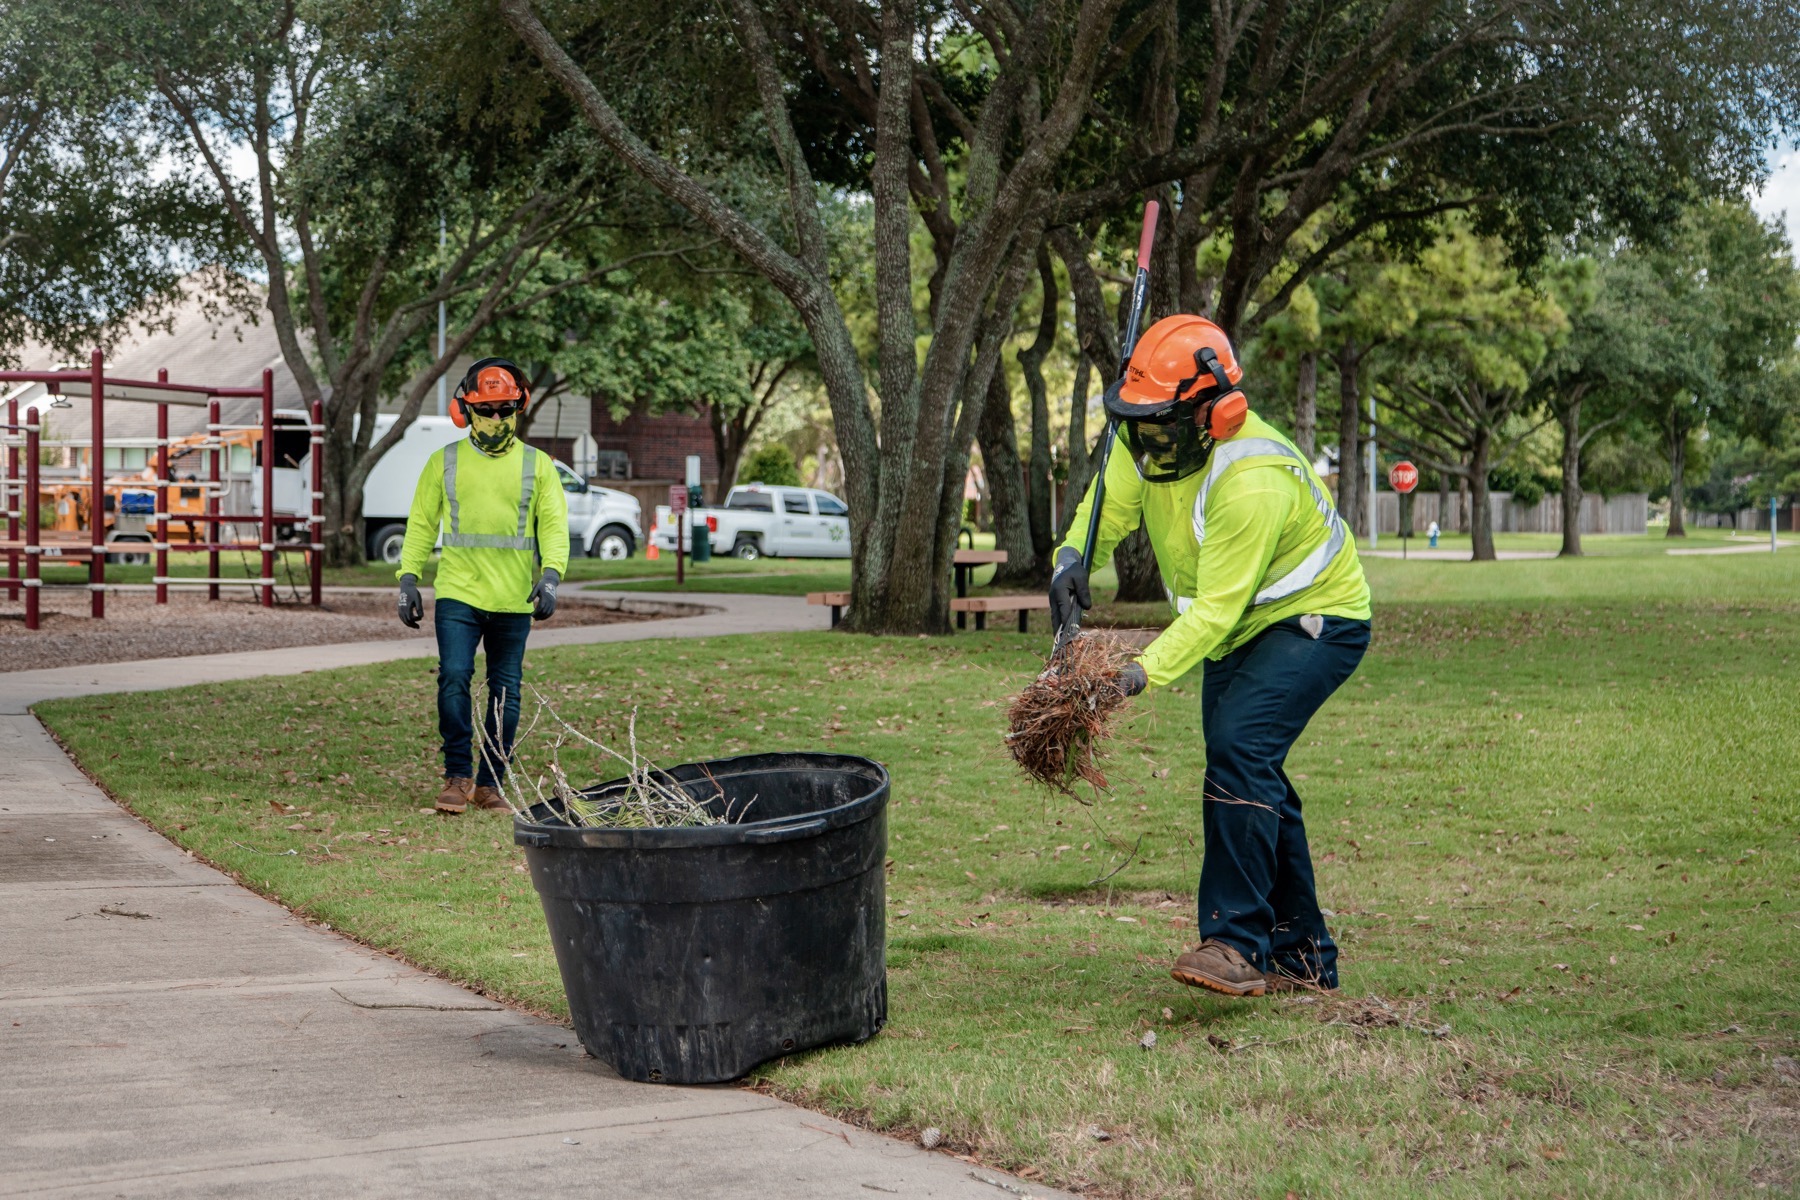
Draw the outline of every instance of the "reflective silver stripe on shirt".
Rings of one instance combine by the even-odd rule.
[[[459,526],[459,511],[456,487],[456,467],[459,442],[453,442],[445,448],[443,461],[444,465],[444,486],[449,512],[449,527],[447,532],[452,535],[457,533]]]
[[[535,482],[535,472],[536,452],[529,447],[521,445],[522,459],[521,494],[518,511],[517,535],[522,539],[526,535]]]
[[[535,552],[538,546],[535,537],[525,537],[535,480],[535,451],[528,447],[522,447],[524,464],[522,478],[517,535],[465,534],[459,531],[460,516],[456,488],[456,463],[460,442],[453,442],[444,449],[444,484],[449,514],[449,526],[442,538],[443,547],[506,549]]]
[[[1329,532],[1329,537],[1285,575],[1259,590],[1251,603],[1259,606],[1287,597],[1314,583],[1340,552],[1347,539],[1347,530],[1329,498],[1314,480],[1302,457],[1286,444],[1270,439],[1250,438],[1230,440],[1216,445],[1208,475],[1195,500],[1193,523],[1196,542],[1203,543],[1205,534],[1205,503],[1212,487],[1229,467],[1250,456],[1278,456],[1294,460],[1300,466],[1289,468],[1307,483],[1317,509]],[[1190,597],[1176,597],[1177,611],[1183,611],[1193,601]]]
[[[502,535],[448,533],[443,536],[442,544],[447,547],[482,548],[535,551],[537,543],[535,537],[522,537]]]

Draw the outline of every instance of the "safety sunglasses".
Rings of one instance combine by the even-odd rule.
[[[504,418],[520,412],[525,404],[521,398],[497,402],[475,403],[464,401],[465,405],[472,414],[492,419]]]

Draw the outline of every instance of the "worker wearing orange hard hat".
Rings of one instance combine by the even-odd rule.
[[[470,807],[503,811],[509,808],[500,790],[519,720],[523,657],[532,622],[550,617],[555,611],[559,581],[569,559],[566,500],[551,457],[517,440],[518,417],[530,402],[529,380],[518,366],[502,358],[483,358],[468,369],[451,402],[452,421],[469,435],[432,453],[420,477],[410,511],[399,569],[398,616],[405,625],[417,629],[424,612],[417,581],[441,533],[442,554],[436,578],[433,620],[440,655],[437,696],[445,779],[434,804],[438,811],[457,814]],[[485,650],[488,698],[481,763],[474,763],[471,687],[477,646]]]
[[[1095,568],[1143,521],[1175,613],[1173,621],[1118,678],[1128,695],[1173,683],[1204,661],[1201,716],[1207,759],[1202,795],[1205,848],[1198,890],[1200,946],[1178,957],[1171,974],[1183,983],[1230,995],[1251,996],[1302,984],[1335,988],[1337,951],[1319,909],[1298,794],[1284,768],[1287,754],[1317,709],[1353,673],[1369,644],[1371,601],[1353,541],[1311,463],[1280,432],[1252,412],[1239,385],[1244,372],[1224,330],[1205,318],[1179,314],[1146,330],[1104,404],[1126,452],[1109,456],[1095,546]],[[1049,592],[1057,628],[1075,624],[1092,601],[1080,543],[1095,499],[1091,486],[1059,551]]]

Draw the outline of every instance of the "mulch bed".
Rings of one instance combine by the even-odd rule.
[[[263,609],[246,588],[227,589],[219,601],[208,602],[203,592],[172,591],[167,606],[156,606],[150,593],[108,593],[105,620],[90,619],[86,592],[47,592],[39,631],[25,629],[22,603],[0,600],[0,672],[350,642],[433,637],[430,596],[420,630],[409,630],[396,620],[394,596],[385,592],[328,591],[319,610],[279,592],[274,609]],[[656,618],[608,608],[565,591],[556,615],[539,627],[607,624]]]

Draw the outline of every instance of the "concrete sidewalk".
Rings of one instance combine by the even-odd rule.
[[[733,1087],[678,1088],[626,1083],[583,1053],[570,1029],[513,1011],[312,925],[195,860],[118,808],[74,768],[33,717],[0,715],[0,721],[0,1197],[487,1197],[516,1195],[643,1198],[915,1196],[989,1200],[1056,1193]],[[162,687],[371,660],[363,646],[99,667],[0,676],[0,694],[15,707],[41,696]],[[672,621],[562,631],[570,642],[747,632],[757,613],[735,595],[727,612]],[[822,628],[824,613],[795,601],[759,613],[779,627]],[[393,658],[422,650],[418,641],[385,644]]]
[[[1471,551],[1464,549],[1431,549],[1427,547],[1418,549],[1358,549],[1358,556],[1400,560],[1404,559],[1434,561],[1471,561]],[[1556,551],[1522,551],[1500,550],[1495,553],[1498,561],[1512,561],[1557,558]]]

